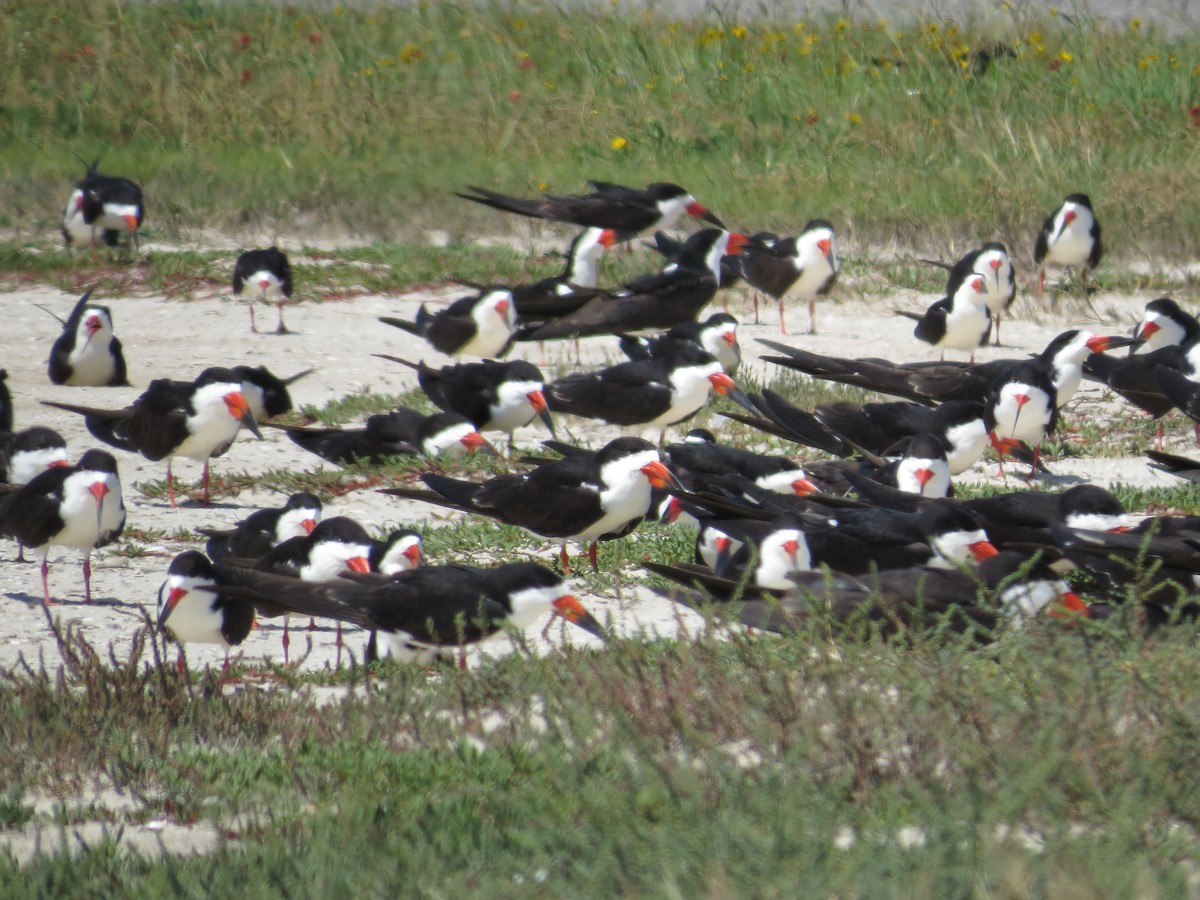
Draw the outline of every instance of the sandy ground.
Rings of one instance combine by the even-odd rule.
[[[413,373],[370,354],[380,351],[441,364],[448,360],[418,340],[375,320],[384,313],[412,318],[421,302],[443,303],[455,294],[363,296],[347,302],[298,304],[287,312],[291,335],[250,334],[245,307],[222,295],[180,301],[154,297],[106,297],[129,362],[130,388],[68,388],[49,385],[45,362],[60,325],[39,304],[65,316],[77,298],[52,289],[33,289],[0,295],[9,326],[0,331],[0,365],[8,370],[18,429],[39,423],[59,430],[67,439],[73,460],[95,443],[76,416],[39,405],[45,399],[116,408],[133,400],[154,377],[192,378],[209,365],[264,364],[282,376],[313,366],[317,371],[294,386],[294,401],[318,405],[358,390],[400,393],[416,387]],[[123,653],[144,614],[154,617],[157,592],[171,558],[189,544],[143,542],[145,553],[137,557],[101,550],[93,566],[93,605],[84,605],[78,553],[57,548],[51,551],[51,591],[57,602],[52,612],[61,622],[77,622],[90,642]],[[866,297],[848,280],[817,306],[820,335],[788,337],[795,345],[838,355],[883,355],[896,359],[933,358],[935,351],[911,338],[911,323],[894,315],[896,307],[920,309],[933,298],[910,293]],[[164,477],[165,465],[116,450],[125,489],[129,530],[175,530],[200,526],[228,527],[259,507],[279,505],[284,497],[265,490],[248,491],[205,508],[193,499],[172,510],[164,500],[148,500],[132,484]],[[56,664],[57,649],[43,613],[38,566],[15,564],[15,546],[0,543],[0,589],[7,602],[0,633],[0,666],[10,667],[20,659]],[[671,634],[700,626],[700,619],[634,586],[619,598],[580,595],[592,611],[622,632]],[[425,526],[439,510],[359,490],[327,504],[326,515],[351,515],[376,532],[403,525]],[[275,467],[306,468],[320,462],[269,428],[261,442],[244,433],[226,456],[214,461],[214,470],[261,472]],[[1152,471],[1140,459],[1068,460],[1051,464],[1055,476],[1041,480],[1045,486],[1067,486],[1089,479],[1097,483],[1170,484],[1173,479]],[[1033,311],[1031,300],[1017,300],[1017,318],[1004,323],[1005,349],[981,351],[980,358],[1020,355],[1041,348],[1055,333],[1074,325],[1100,326]],[[733,294],[733,309],[744,321],[740,334],[748,367],[766,376],[755,337],[780,338],[774,308],[765,306],[761,325],[753,325],[745,296]],[[1112,329],[1126,332],[1148,298],[1101,295],[1093,301]],[[303,666],[312,669],[334,664],[332,628],[297,632],[293,651],[313,642]],[[251,635],[240,650],[248,661],[280,658],[279,629],[270,621]],[[564,423],[598,445],[617,432],[573,420]],[[220,663],[221,649],[192,646],[187,655],[193,667]],[[594,361],[616,353],[610,338],[584,341],[584,356]],[[1075,414],[1095,412],[1100,390],[1086,382]],[[576,629],[555,629],[551,640],[585,643],[594,639]],[[200,465],[179,459],[175,476],[199,483]],[[995,478],[996,465],[991,462],[959,477],[967,482]],[[531,446],[547,436],[540,425],[518,431],[518,443]],[[574,359],[568,344],[550,347],[550,364]],[[794,332],[808,324],[803,308],[793,308],[788,318]],[[537,346],[519,346],[516,352],[538,363]],[[361,654],[362,640],[352,633],[348,645]],[[556,548],[548,541],[540,557],[549,560]],[[488,652],[502,652],[509,642],[499,639]],[[264,310],[260,322],[273,324],[273,311]],[[533,635],[534,647],[551,646]]]

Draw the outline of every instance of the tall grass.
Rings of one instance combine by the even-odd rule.
[[[477,182],[518,193],[579,191],[586,177],[621,181],[678,180],[737,226],[786,229],[818,214],[832,219],[852,238],[966,240],[999,235],[1025,247],[1044,214],[1068,191],[1091,192],[1116,253],[1194,252],[1200,216],[1189,199],[1199,134],[1188,112],[1197,99],[1197,36],[1162,37],[1141,28],[1115,30],[1084,20],[1005,11],[975,25],[932,22],[904,29],[882,22],[769,18],[741,21],[711,15],[689,22],[606,4],[566,11],[539,4],[516,6],[418,4],[408,7],[300,9],[269,3],[156,4],[51,0],[9,8],[0,23],[0,52],[8,71],[0,92],[0,224],[40,234],[51,229],[84,158],[104,157],[104,168],[138,178],[147,186],[151,224],[170,233],[196,225],[257,229],[340,229],[392,237],[448,227],[456,234],[501,229],[495,214],[454,199],[451,192]]]

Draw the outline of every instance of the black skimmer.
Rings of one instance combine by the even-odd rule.
[[[717,359],[696,345],[683,344],[668,358],[626,362],[597,372],[571,374],[547,386],[546,394],[551,410],[625,426],[635,425],[662,429],[691,417],[704,407],[713,391],[752,409],[747,398],[723,370]]]
[[[1181,308],[1176,301],[1166,296],[1146,303],[1142,320],[1134,331],[1134,339],[1140,343],[1134,352],[1144,354],[1169,346],[1190,346],[1200,340],[1200,322],[1192,315]]]
[[[290,440],[304,449],[334,463],[348,465],[357,461],[380,466],[388,457],[415,455],[461,457],[478,449],[496,455],[496,451],[476,429],[469,419],[458,413],[441,413],[426,415],[407,408],[399,408],[391,413],[369,416],[362,428],[344,429],[339,428],[272,425],[286,431]]]
[[[88,429],[93,435],[111,446],[140,454],[152,461],[168,458],[167,477],[170,506],[176,506],[172,474],[172,459],[179,456],[203,461],[204,504],[209,504],[209,458],[225,454],[243,425],[261,440],[261,434],[242,388],[242,379],[227,368],[205,369],[192,383],[157,378],[131,406],[118,410],[106,410],[47,401],[44,405],[83,415]]]
[[[715,313],[702,322],[695,321],[680,323],[658,336],[649,338],[625,334],[621,335],[620,348],[630,360],[641,360],[661,358],[671,355],[680,343],[694,343],[718,359],[726,374],[733,376],[741,363],[742,351],[737,337],[738,319],[727,313]]]
[[[1165,346],[1150,353],[1121,358],[1115,358],[1100,354],[1089,356],[1084,364],[1084,376],[1105,384],[1126,400],[1141,409],[1152,418],[1160,419],[1178,405],[1166,392],[1160,370],[1172,370],[1180,375],[1186,383],[1200,378],[1200,342],[1187,346]],[[1174,386],[1177,400],[1185,401],[1186,384],[1167,376],[1167,383]],[[1162,449],[1163,431],[1161,421],[1158,427],[1158,450]]]
[[[674,238],[661,231],[655,231],[653,248],[668,262],[663,269],[664,273],[678,269],[678,261],[686,245],[686,241]],[[730,288],[741,280],[741,269],[738,254],[726,254],[720,260],[719,273],[720,286]],[[748,239],[752,243],[760,241],[766,242],[778,239],[776,235],[762,231]]]
[[[239,255],[233,271],[232,289],[234,296],[246,301],[250,312],[251,332],[257,333],[254,310],[255,302],[269,302],[275,304],[278,315],[277,334],[289,333],[282,318],[282,308],[292,295],[293,286],[291,265],[286,253],[273,246],[269,248],[248,250]]]
[[[511,288],[517,317],[522,320],[537,320],[554,317],[578,308],[589,300],[607,292],[598,289],[597,262],[603,251],[615,245],[623,237],[613,229],[586,228],[573,239],[567,251],[565,268],[559,275],[546,278],[528,285],[518,285]]]
[[[232,367],[229,371],[240,380],[243,393],[256,422],[264,422],[291,411],[293,407],[288,387],[314,370],[309,369],[287,378],[280,378],[272,373],[264,366],[251,367],[242,365]]]
[[[110,453],[94,449],[86,452],[75,466],[58,466],[43,471],[18,490],[7,497],[0,509],[0,524],[22,545],[40,551],[42,556],[41,571],[45,604],[53,603],[48,586],[48,554],[51,546],[64,546],[84,551],[83,572],[86,602],[91,603],[90,580],[91,573],[90,556],[92,549],[104,546],[117,539],[123,529],[126,516],[117,464]]]
[[[984,422],[985,403],[973,401],[949,401],[934,408],[906,402],[856,404],[847,402],[819,404],[813,412],[802,410],[780,395],[768,389],[750,398],[762,416],[750,416],[729,412],[726,416],[772,434],[843,457],[865,450],[874,455],[882,454],[903,438],[923,434],[932,434],[942,439],[951,473],[956,476],[975,464],[988,446],[987,429]]]
[[[682,442],[668,445],[664,452],[665,459],[679,477],[681,469],[694,476],[723,477],[737,473],[765,490],[802,496],[816,493],[819,489],[810,478],[803,465],[787,457],[766,455],[719,443],[711,432],[705,429],[694,429],[689,431]]]
[[[359,523],[347,517],[340,516],[321,520],[309,534],[287,539],[251,563],[253,569],[289,578],[294,582],[322,583],[337,579],[343,573],[370,573],[370,556],[375,543]],[[289,663],[290,634],[286,617],[296,613],[285,605],[261,603],[256,605],[257,614],[269,618],[285,616],[282,644],[285,664]],[[341,621],[337,626],[337,645],[339,663],[342,644]],[[224,563],[221,571],[226,572],[228,566],[247,563],[230,559]]]
[[[513,446],[513,431],[530,423],[536,415],[555,436],[554,425],[544,392],[545,382],[541,371],[531,363],[521,360],[502,362],[493,360],[444,366],[440,369],[385,354],[378,354],[383,358],[402,364],[416,370],[420,387],[439,409],[463,415],[481,432],[498,431],[507,433],[509,448]]]
[[[948,295],[932,304],[923,315],[904,312],[905,317],[917,319],[917,324],[913,332],[916,338],[941,350],[943,360],[947,349],[959,350],[970,353],[970,361],[974,362],[975,349],[986,344],[991,328],[991,315],[985,300],[985,276],[974,274],[964,279],[953,295]]]
[[[402,661],[425,660],[431,655],[459,648],[461,662],[466,645],[476,643],[509,628],[522,632],[547,615],[558,616],[602,638],[604,630],[571,593],[561,577],[536,563],[518,562],[486,569],[460,565],[423,567],[387,576],[375,574],[340,579],[326,584],[298,584],[281,576],[226,566],[225,575],[259,600],[257,604],[359,625],[378,633],[379,653]]]
[[[1029,358],[995,360],[979,363],[926,361],[898,364],[879,359],[847,359],[820,355],[764,339],[758,340],[785,355],[762,357],[768,361],[811,375],[815,378],[849,384],[930,404],[950,400],[984,400],[992,384],[1015,366],[1029,362]],[[1034,360],[1046,366],[1056,389],[1056,403],[1061,408],[1073,397],[1082,379],[1084,362],[1090,354],[1138,344],[1138,340],[1114,335],[1097,336],[1087,331],[1073,329],[1057,335]]]
[[[127,235],[130,242],[136,245],[140,228],[145,218],[145,206],[142,187],[128,178],[100,174],[97,170],[98,159],[90,167],[69,198],[64,214],[62,233],[68,246],[75,244],[96,246],[99,232],[107,246],[118,246],[123,235]]]
[[[993,345],[1000,346],[1000,330],[1002,314],[1008,311],[1015,299],[1016,285],[1013,266],[1005,245],[1001,242],[991,241],[961,257],[950,270],[945,293],[949,297],[954,297],[964,282],[976,275],[982,276],[984,280],[982,295],[986,305],[995,322]]]
[[[426,473],[422,478],[431,491],[402,488],[385,489],[381,492],[487,516],[518,526],[542,537],[563,539],[561,558],[567,569],[566,540],[589,543],[589,558],[596,569],[596,541],[620,538],[636,528],[650,510],[652,489],[678,485],[651,443],[639,438],[620,436],[597,451],[572,453],[564,458],[544,461],[527,473],[499,475],[481,484]]]
[[[129,386],[121,342],[114,336],[112,317],[108,307],[90,302],[92,291],[88,290],[78,301],[64,324],[63,332],[52,346],[49,361],[49,376],[51,383],[58,385],[83,386]]]
[[[683,322],[695,320],[715,294],[720,284],[720,260],[725,254],[739,254],[747,244],[745,236],[713,229],[703,229],[689,237],[675,267],[668,271],[648,275],[629,283],[611,295],[592,299],[576,311],[522,331],[518,340],[545,340],[637,331],[644,329],[666,329]]]
[[[1068,267],[1081,267],[1081,280],[1086,292],[1086,278],[1088,270],[1096,268],[1102,256],[1101,227],[1094,213],[1090,199],[1087,194],[1077,193],[1066,197],[1063,202],[1044,222],[1035,243],[1034,262],[1040,266],[1038,297],[1044,292],[1045,265],[1052,264]]]
[[[0,484],[24,485],[46,469],[69,465],[65,440],[54,430],[39,426],[35,426],[19,432],[0,431]],[[24,545],[19,544],[17,562],[24,562]]]
[[[468,186],[472,194],[458,193],[460,197],[504,211],[526,216],[576,224],[582,227],[609,229],[636,234],[658,230],[670,231],[684,214],[706,221],[720,228],[724,227],[720,220],[703,206],[685,189],[674,183],[652,183],[642,190],[600,181],[589,181],[595,190],[591,194],[562,196],[546,195],[539,199],[525,199],[508,196],[480,187]]]
[[[1035,477],[1040,456],[1040,446],[1056,429],[1059,416],[1055,388],[1044,368],[1034,363],[1025,363],[1015,367],[994,383],[986,402],[985,417],[990,439],[1000,458],[1001,468],[1005,457],[1020,441],[1034,448],[1034,454],[1030,477]]]
[[[831,223],[821,218],[806,223],[800,235],[768,243],[759,241],[750,244],[741,255],[740,264],[742,278],[756,290],[767,294],[779,302],[780,333],[787,334],[783,302],[788,295],[807,300],[810,319],[810,334],[815,334],[815,298],[828,292],[836,280],[840,267],[835,248],[835,232]],[[757,322],[757,296],[755,306]]]
[[[478,294],[462,297],[436,313],[429,313],[424,304],[419,308],[415,322],[391,317],[380,317],[380,321],[400,328],[425,340],[438,351],[450,356],[471,355],[485,358],[502,356],[507,353],[516,331],[517,321],[512,292],[508,287],[493,286],[482,288]]]
[[[0,431],[8,432],[13,430],[14,419],[11,393],[7,384],[7,373],[6,369],[0,369]]]
[[[424,565],[423,542],[421,534],[413,529],[397,529],[389,534],[385,540],[373,542],[368,559],[371,571],[390,576],[402,571],[418,568]]]
[[[226,649],[222,673],[223,679],[229,667],[229,649],[245,642],[254,624],[255,610],[252,603],[242,598],[230,596],[222,592],[216,569],[207,557],[197,551],[184,551],[172,560],[166,579],[159,590],[157,624],[160,631],[166,631],[181,645],[190,643],[219,645]],[[184,660],[181,649],[177,664],[180,672],[184,672]]]
[[[1112,494],[1098,485],[1078,485],[1060,493],[1040,491],[1013,491],[990,497],[975,498],[954,502],[978,519],[994,543],[1001,547],[1012,544],[1044,544],[1050,542],[1050,528],[1055,525],[1081,529],[1125,531],[1131,526],[1131,520],[1120,501]]]
[[[318,497],[308,492],[299,492],[290,496],[283,507],[258,510],[240,522],[232,529],[196,528],[198,532],[208,537],[206,552],[215,563],[229,558],[257,559],[286,540],[310,534],[321,520],[323,505]]]
[[[69,465],[65,440],[54,430],[39,425],[17,432],[0,432],[0,483],[18,485],[26,484],[45,469]]]
[[[790,633],[813,626],[824,631],[833,627],[839,634],[894,637],[936,628],[971,634],[983,643],[992,640],[1003,625],[1018,627],[1044,610],[1089,617],[1087,606],[1044,560],[1006,551],[984,560],[975,571],[918,567],[882,571],[857,577],[834,576],[821,572],[795,578],[800,584],[771,600],[743,599],[735,605],[737,619],[747,626],[763,630]],[[669,568],[651,564],[648,569],[675,578]],[[689,604],[694,600],[672,593],[673,598]]]

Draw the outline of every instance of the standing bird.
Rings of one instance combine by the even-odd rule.
[[[1057,392],[1045,367],[1032,360],[1013,368],[994,383],[986,401],[985,420],[991,441],[999,456],[1002,471],[1004,456],[1020,442],[1024,442],[1035,448],[1030,476],[1035,477],[1040,458],[1040,446],[1056,429],[1059,415],[1056,400]]]
[[[741,274],[749,285],[779,301],[780,333],[787,334],[783,301],[789,296],[807,300],[810,319],[810,334],[815,334],[815,298],[828,292],[835,282],[840,267],[835,248],[835,232],[831,223],[822,219],[813,219],[806,224],[800,235],[768,243],[751,243],[741,255]],[[755,300],[755,315],[758,322],[757,294]]]
[[[635,331],[653,328],[670,328],[680,323],[697,319],[701,311],[712,299],[720,285],[721,257],[742,253],[749,241],[745,236],[716,229],[704,229],[690,235],[675,263],[666,270],[644,276],[628,283],[620,290],[591,300],[574,312],[522,331],[519,340],[543,340]]]
[[[131,406],[115,411],[44,401],[44,405],[83,415],[89,432],[109,445],[142,455],[152,461],[168,458],[167,477],[170,505],[176,507],[172,473],[173,458],[179,456],[203,461],[204,505],[209,505],[209,458],[224,454],[232,444],[240,427],[244,425],[258,438],[262,436],[242,388],[241,378],[227,368],[208,368],[193,383],[157,378]]]
[[[157,625],[160,631],[167,631],[181,645],[187,643],[213,644],[225,647],[225,657],[222,669],[222,680],[229,668],[229,649],[243,643],[253,627],[255,615],[254,604],[244,598],[231,596],[221,591],[217,572],[210,560],[198,551],[185,551],[174,558],[168,570],[167,578],[159,589]],[[184,671],[182,648],[176,665],[180,673]]]
[[[53,467],[42,472],[17,491],[9,495],[0,507],[0,527],[22,544],[41,552],[42,558],[41,572],[46,605],[53,603],[48,586],[48,553],[52,545],[71,547],[84,551],[83,572],[86,602],[90,603],[90,550],[109,544],[120,535],[124,527],[126,515],[116,460],[107,452],[94,449],[86,452],[77,465]]]
[[[970,362],[974,362],[975,349],[986,343],[991,327],[991,316],[985,300],[985,278],[980,275],[973,275],[961,283],[954,294],[946,296],[932,304],[921,317],[908,312],[903,314],[910,318],[916,318],[918,323],[913,331],[915,337],[941,350],[943,360],[946,349],[955,349],[970,353]]]
[[[605,292],[596,288],[598,280],[597,265],[600,255],[622,239],[622,235],[612,229],[588,228],[580,232],[572,241],[565,255],[566,265],[562,273],[531,283],[512,287],[514,305],[519,319],[537,319],[547,316],[554,317],[564,311],[577,308],[590,299]]]
[[[1081,280],[1086,293],[1088,269],[1093,269],[1099,264],[1103,251],[1100,225],[1094,213],[1090,199],[1086,194],[1078,193],[1067,196],[1061,205],[1045,220],[1036,240],[1034,251],[1034,262],[1041,266],[1038,287],[1038,298],[1043,294],[1045,277],[1045,265],[1052,264],[1066,267],[1081,266]]]
[[[545,424],[552,436],[556,436],[553,423],[544,393],[545,383],[541,371],[531,363],[521,360],[502,362],[493,360],[444,366],[439,369],[380,353],[385,358],[417,370],[419,386],[439,409],[463,415],[480,431],[501,431],[508,435],[509,448],[513,447],[513,431],[530,423],[536,415]]]
[[[540,199],[529,200],[508,196],[470,185],[471,194],[460,193],[456,196],[504,211],[530,217],[573,223],[582,227],[595,227],[636,234],[674,228],[680,218],[686,214],[723,228],[724,224],[682,187],[672,183],[652,183],[642,190],[600,181],[589,181],[595,189],[590,195],[544,196]]]
[[[121,342],[114,335],[112,317],[109,307],[89,303],[92,291],[88,290],[78,301],[64,324],[63,332],[52,346],[48,367],[50,382],[56,385],[83,386],[129,386]]]
[[[560,559],[567,570],[566,540],[590,543],[589,560],[596,569],[596,542],[622,537],[636,528],[650,508],[652,489],[679,485],[661,460],[653,445],[639,438],[618,437],[597,451],[581,451],[559,459],[543,461],[526,474],[501,474],[479,484],[427,473],[422,479],[432,491],[404,488],[383,489],[382,493],[426,502],[494,518],[504,523],[516,525],[540,536],[563,539]]]
[[[1002,314],[1007,311],[1015,299],[1016,285],[1013,266],[1005,245],[999,242],[992,241],[986,243],[959,259],[951,269],[946,286],[946,296],[954,297],[963,283],[977,275],[983,278],[982,296],[989,311],[994,318],[995,326],[993,345],[1000,346],[1000,327]]]
[[[254,302],[258,301],[275,303],[278,315],[277,334],[289,333],[282,318],[282,307],[291,298],[293,287],[291,267],[287,255],[276,247],[244,251],[237,259],[233,274],[232,290],[235,296],[247,302],[250,314],[251,332],[257,333],[254,310]]]
[[[714,390],[753,410],[748,399],[725,372],[715,357],[693,344],[681,344],[675,352],[665,358],[625,362],[596,372],[571,374],[549,385],[546,392],[551,410],[625,426],[636,425],[663,429],[691,417],[705,405]]]
[[[486,358],[504,356],[510,347],[517,325],[517,320],[512,291],[507,287],[492,286],[481,288],[478,294],[460,298],[446,308],[430,314],[422,303],[414,322],[392,317],[380,317],[380,321],[399,328],[424,339],[437,350],[449,356],[471,355]]]
[[[128,235],[130,243],[136,245],[140,228],[145,218],[145,206],[142,187],[128,178],[100,174],[97,170],[99,159],[89,167],[83,179],[77,184],[66,206],[62,226],[62,234],[67,245],[80,244],[96,245],[99,232],[107,246],[119,246],[122,235]]]

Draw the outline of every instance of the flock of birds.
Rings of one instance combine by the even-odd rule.
[[[325,617],[344,622],[370,631],[367,657],[427,661],[550,613],[603,637],[604,630],[570,591],[567,542],[586,543],[594,567],[597,542],[624,537],[648,519],[691,524],[697,532],[695,565],[644,565],[682,586],[669,595],[683,602],[740,600],[722,607],[745,624],[774,631],[793,628],[820,606],[841,623],[860,620],[887,634],[939,620],[958,630],[1026,619],[1044,610],[1100,616],[1119,606],[1139,555],[1162,561],[1154,582],[1139,598],[1148,622],[1197,611],[1189,596],[1200,565],[1200,520],[1190,517],[1131,518],[1111,492],[1087,484],[1056,494],[1024,490],[985,499],[954,500],[952,478],[974,465],[988,448],[1027,460],[1036,475],[1041,447],[1085,376],[1101,381],[1155,417],[1177,408],[1200,420],[1200,324],[1168,297],[1151,301],[1133,337],[1066,331],[1035,356],[974,363],[974,349],[986,343],[1016,295],[1014,269],[1004,244],[988,242],[949,266],[945,296],[917,318],[915,336],[943,350],[942,362],[829,357],[770,340],[768,361],[808,375],[904,398],[893,402],[821,404],[806,411],[771,390],[747,395],[732,380],[741,361],[736,319],[725,311],[700,318],[719,290],[739,281],[778,301],[781,334],[787,302],[806,300],[815,334],[814,300],[833,286],[839,270],[833,225],[814,219],[796,237],[734,233],[679,185],[658,182],[640,190],[595,181],[589,194],[522,199],[475,187],[461,197],[504,211],[578,226],[560,275],[527,285],[471,285],[472,293],[433,313],[423,305],[413,321],[383,317],[448,356],[481,358],[439,366],[388,356],[412,371],[439,414],[399,409],[348,429],[271,423],[292,408],[288,387],[308,371],[283,379],[261,367],[206,368],[194,381],[155,379],[129,407],[110,409],[55,402],[46,404],[82,416],[91,435],[118,451],[166,461],[170,505],[176,506],[171,468],[175,456],[203,461],[205,505],[209,503],[209,460],[228,451],[241,429],[280,428],[300,447],[332,462],[377,464],[389,456],[414,454],[444,460],[475,452],[499,454],[484,433],[512,434],[538,418],[550,432],[554,459],[516,460],[521,468],[478,482],[427,471],[420,486],[389,487],[385,493],[498,520],[562,544],[559,573],[533,561],[483,567],[425,564],[419,532],[403,528],[379,542],[350,517],[322,518],[319,498],[297,493],[281,508],[259,510],[227,530],[208,530],[206,552],[186,551],[172,560],[159,595],[159,625],[181,642],[213,643],[229,648],[244,642],[257,617],[284,617],[283,653],[289,659],[287,616]],[[90,448],[71,466],[62,436],[40,425],[15,432],[11,399],[0,375],[0,531],[40,557],[44,601],[51,604],[47,556],[52,545],[81,550],[85,599],[90,603],[90,552],[119,538],[126,516],[117,461],[108,450]],[[146,214],[141,187],[129,179],[100,174],[94,163],[72,193],[62,222],[68,245],[135,245]],[[64,385],[129,385],[110,310],[88,294],[80,298],[50,353],[49,380]],[[1101,260],[1100,226],[1087,195],[1071,194],[1046,220],[1033,251],[1036,262],[1088,270]],[[723,444],[705,428],[667,445],[664,432],[707,406],[714,392],[743,407],[724,416],[835,459],[805,462]],[[515,343],[612,335],[629,361],[548,381],[532,362],[502,359]],[[234,268],[233,293],[250,303],[269,302],[281,310],[293,291],[287,254],[273,247],[243,252]],[[651,234],[666,265],[617,289],[598,287],[597,261],[606,248]],[[626,428],[659,430],[659,444],[625,434],[594,450],[558,441],[554,415],[579,416]],[[1087,605],[1068,588],[1061,572],[1074,567],[1091,571],[1108,593]],[[1200,464],[1158,452],[1155,465],[1194,479]],[[709,224],[680,242],[667,235],[686,214]],[[945,362],[946,349],[971,353],[970,362]]]

